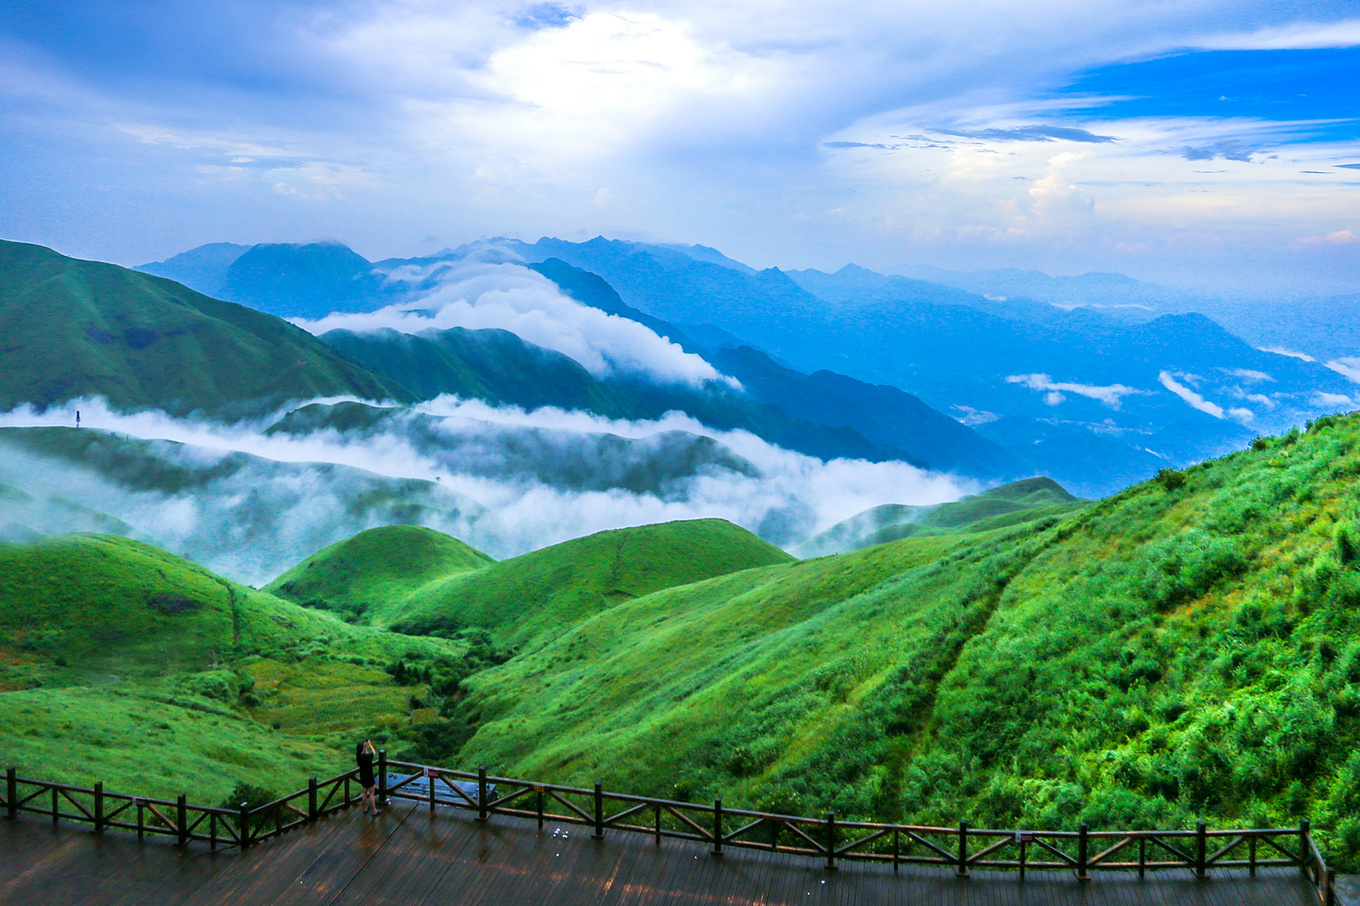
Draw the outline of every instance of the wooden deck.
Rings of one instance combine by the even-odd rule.
[[[964,906],[1163,906],[1176,903],[1203,906],[1318,906],[1318,899],[1295,868],[1262,870],[1254,880],[1244,872],[1220,872],[1201,882],[1182,869],[1153,874],[1140,881],[1135,874],[1104,874],[1083,885],[1068,872],[1030,873],[1023,882],[1014,873],[978,872],[962,881],[945,871],[904,866],[900,874],[881,864],[845,863],[838,872],[827,872],[813,859],[741,849],[716,859],[700,844],[668,839],[659,847],[642,835],[615,833],[594,841],[585,827],[547,825],[540,835],[534,823],[495,815],[485,826],[468,815],[441,808],[433,817],[423,805],[396,803],[376,820],[352,808],[245,851],[209,852],[195,843],[186,852],[159,838],[139,844],[135,834],[111,831],[97,837],[88,826],[68,824],[54,830],[49,821],[30,817],[0,821],[0,902],[13,906],[32,904],[273,904],[496,904],[749,904]]]

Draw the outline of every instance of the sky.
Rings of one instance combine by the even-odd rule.
[[[835,269],[850,261],[887,273],[922,263],[962,271],[1014,266],[1062,274],[1112,270],[1164,283],[1240,292],[1342,293],[1360,290],[1360,1],[1112,0],[773,2],[481,3],[217,0],[213,4],[10,0],[0,7],[0,237],[46,244],[68,254],[138,265],[208,242],[340,240],[371,259],[422,254],[489,236],[634,239],[711,245],[756,267]]]

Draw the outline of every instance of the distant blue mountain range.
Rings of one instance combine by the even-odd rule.
[[[744,387],[711,421],[753,419],[757,408],[736,416],[741,404],[777,411],[799,430],[776,428],[766,418],[761,436],[818,455],[892,456],[990,479],[1049,474],[1081,495],[1107,494],[1165,466],[1180,466],[1245,445],[1256,434],[1274,432],[1325,412],[1354,408],[1360,386],[1346,376],[1348,356],[1360,355],[1356,318],[1340,318],[1355,301],[1240,301],[1170,290],[1116,274],[1058,278],[1017,270],[964,274],[918,268],[912,276],[887,276],[851,265],[836,272],[756,270],[703,246],[661,246],[596,238],[582,244],[547,238],[532,243],[495,239],[417,259],[370,262],[337,244],[202,247],[140,269],[288,318],[315,318],[333,311],[369,311],[421,292],[439,282],[442,268],[469,258],[526,263],[577,300],[620,317],[628,317],[702,356]],[[408,385],[433,353],[408,338],[327,337],[382,375]],[[386,275],[403,266],[416,266],[427,276],[422,284],[387,280]],[[841,430],[840,440],[828,446],[807,426]],[[600,400],[579,400],[577,406],[618,415]],[[654,391],[642,411],[667,402]],[[1256,348],[1277,345],[1295,356]],[[1212,314],[1236,326],[1231,333]]]

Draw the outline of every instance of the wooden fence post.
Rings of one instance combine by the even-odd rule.
[[[318,817],[318,778],[314,775],[309,778],[308,787],[308,821],[316,821]]]
[[[1197,878],[1201,880],[1206,879],[1207,837],[1206,830],[1207,826],[1205,820],[1199,820],[1196,826],[1196,862],[1195,873]]]
[[[6,774],[6,797],[8,817],[12,819],[16,817],[18,812],[17,791],[17,769],[14,767],[8,767]]]
[[[967,878],[969,875],[967,857],[968,821],[960,821],[958,834],[959,838],[957,868],[956,873],[958,878]]]
[[[1257,869],[1257,838],[1254,834],[1249,837],[1249,872],[1251,877],[1255,877]]]
[[[478,772],[478,821],[485,822],[488,817],[487,799],[488,795],[487,770],[485,766],[480,766]]]
[[[242,850],[248,848],[249,844],[249,810],[246,802],[239,803],[238,818],[238,831],[240,838],[240,846]]]
[[[1086,822],[1080,822],[1078,830],[1078,866],[1077,879],[1081,881],[1089,881],[1088,866],[1088,826]]]
[[[94,784],[94,825],[96,834],[102,833],[104,822],[104,806],[103,781],[99,781]]]
[[[436,807],[436,790],[435,783],[438,776],[438,769],[424,767],[423,770],[426,776],[428,787],[428,803],[430,815],[433,815]],[[482,796],[479,795],[479,821],[485,821],[485,808],[482,800]]]
[[[1299,830],[1299,852],[1300,870],[1303,875],[1307,876],[1309,872],[1308,866],[1309,862],[1311,837],[1310,830],[1311,827],[1309,819],[1305,817],[1301,820]]]
[[[712,856],[722,857],[722,844],[723,840],[722,823],[722,802],[721,798],[715,798],[714,807],[714,816],[713,847]]]
[[[385,749],[378,749],[378,785],[377,796],[378,800],[377,805],[387,806],[387,754]]]
[[[178,845],[182,848],[187,846],[189,838],[187,810],[187,794],[180,794],[177,799],[176,807],[177,813],[176,819],[177,829],[177,839]]]
[[[893,870],[895,874],[899,871],[900,845],[900,828],[894,828],[893,835]],[[1021,869],[1023,877],[1023,860]]]
[[[543,786],[539,785],[536,789],[536,805],[538,830],[541,834],[544,826],[544,817],[545,791]]]
[[[1336,906],[1335,869],[1328,869],[1326,877],[1326,888],[1324,898],[1324,906]]]
[[[51,792],[51,808],[53,827],[57,827],[59,818],[59,797],[57,788],[55,785],[50,788]]]
[[[597,781],[594,787],[594,823],[595,827],[593,837],[596,839],[603,839],[604,834],[603,813],[603,802],[602,783]]]
[[[827,861],[826,870],[831,871],[836,871],[835,859],[836,851],[835,845],[836,841],[836,834],[835,813],[832,811],[827,814]]]

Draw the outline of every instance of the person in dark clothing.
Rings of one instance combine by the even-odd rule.
[[[363,790],[361,801],[364,808],[375,816],[380,814],[382,810],[377,807],[377,786],[373,766],[376,752],[370,739],[356,744],[356,760],[359,771],[359,779]]]

